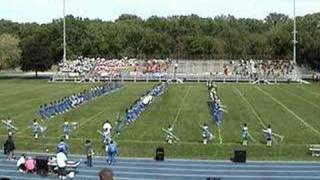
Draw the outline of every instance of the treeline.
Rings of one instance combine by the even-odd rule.
[[[119,58],[123,57],[154,58],[164,58],[168,57],[175,58],[198,59],[234,59],[245,58],[268,59],[292,59],[292,44],[293,20],[284,14],[271,13],[263,20],[243,18],[238,19],[232,16],[218,16],[214,18],[203,18],[196,15],[184,16],[171,16],[166,18],[154,16],[144,20],[137,16],[125,14],[113,22],[109,21],[83,19],[79,17],[67,16],[66,20],[67,28],[67,50],[68,60],[78,56]],[[23,70],[47,70],[51,65],[61,61],[63,52],[62,19],[57,19],[48,24],[22,23],[16,23],[0,19],[0,68],[11,68],[17,66],[21,66]],[[297,51],[298,63],[308,64],[314,68],[320,68],[320,13],[297,17],[298,40]],[[13,48],[16,44],[17,48]]]

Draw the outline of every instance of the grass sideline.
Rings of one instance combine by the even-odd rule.
[[[221,145],[216,141],[206,146],[201,144],[201,135],[200,126],[205,122],[209,123],[210,128],[214,128],[213,132],[217,135],[217,129],[214,124],[207,104],[208,94],[206,86],[202,83],[181,85],[172,85],[166,94],[158,98],[154,102],[133,125],[126,128],[122,135],[115,138],[119,146],[120,156],[143,157],[152,157],[156,147],[161,146],[165,148],[166,156],[173,158],[224,159],[229,159],[232,155],[232,151],[236,148],[243,148],[240,144],[240,127],[245,121],[248,125],[250,132],[259,142],[255,144],[250,144],[246,147],[248,159],[253,160],[317,160],[308,153],[307,145],[320,143],[319,134],[315,132],[320,130],[320,84],[305,85],[295,84],[284,84],[272,86],[261,85],[255,86],[244,84],[219,84],[218,93],[222,100],[223,104],[227,106],[228,112],[224,114],[224,122],[221,128],[221,135],[224,141]],[[69,141],[72,153],[82,154],[84,141],[92,138],[96,154],[104,155],[100,135],[95,131],[101,128],[103,121],[107,118],[114,122],[119,111],[124,116],[124,111],[130,104],[147,90],[152,89],[153,83],[126,83],[123,89],[112,94],[99,98],[63,115],[56,117],[44,123],[49,129],[47,138],[36,140],[32,138],[30,126],[40,104],[55,100],[90,87],[93,84],[80,84],[50,83],[44,80],[30,80],[12,79],[8,80],[0,80],[0,120],[10,115],[21,132],[14,137],[18,151],[34,151],[43,152],[47,147],[52,153],[58,141],[62,135],[62,125],[64,117],[72,121],[77,121],[81,124],[81,128],[72,133]],[[268,124],[272,124],[273,131],[286,137],[283,142],[270,148],[265,148],[262,130],[262,124]],[[175,124],[175,134],[182,139],[182,143],[174,145],[169,145],[164,142],[164,136],[161,128],[173,123]],[[2,144],[6,136],[6,130],[1,126],[0,131]]]

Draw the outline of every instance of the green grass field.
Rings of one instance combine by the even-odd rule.
[[[119,136],[114,136],[119,146],[120,156],[153,157],[156,146],[165,146],[166,156],[180,158],[223,159],[227,159],[231,157],[233,149],[242,147],[240,143],[241,126],[245,121],[248,125],[250,133],[259,141],[246,147],[248,160],[315,160],[309,153],[307,148],[308,144],[320,144],[320,84],[305,85],[295,84],[284,84],[272,86],[261,85],[255,86],[244,84],[219,84],[218,94],[222,100],[223,104],[227,106],[228,113],[224,113],[224,120],[221,130],[222,145],[217,139],[208,145],[202,145],[200,127],[204,122],[208,123],[216,136],[218,136],[217,128],[213,122],[207,102],[208,98],[207,88],[204,83],[195,84],[171,85],[165,95],[155,99],[154,103],[130,126],[126,127],[123,133]],[[103,120],[108,119],[114,122],[119,111],[124,117],[124,110],[129,107],[131,103],[146,91],[152,88],[153,83],[126,83],[122,89],[112,94],[101,97],[63,115],[58,116],[44,123],[49,129],[47,137],[37,140],[33,139],[30,127],[33,118],[37,117],[36,113],[40,104],[49,102],[88,88],[93,84],[75,84],[49,83],[44,80],[29,80],[13,79],[11,80],[0,80],[0,120],[10,116],[19,130],[15,137],[17,150],[24,150],[42,152],[48,147],[52,153],[62,135],[62,126],[64,118],[79,122],[80,128],[73,132],[69,141],[72,153],[82,154],[84,141],[90,138],[94,143],[95,151],[99,154],[103,154],[101,138],[97,132],[102,126]],[[284,141],[269,148],[265,148],[262,126],[271,123],[273,131],[284,136]],[[164,142],[164,135],[160,128],[167,126],[174,123],[176,135],[183,140],[179,144],[169,145]],[[0,131],[2,143],[6,138],[6,130],[1,126]]]

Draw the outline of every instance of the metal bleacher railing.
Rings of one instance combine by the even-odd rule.
[[[186,81],[198,81],[196,82],[212,80],[223,82],[252,82],[257,78],[269,81],[270,82],[287,82],[288,80],[293,81],[298,81],[305,77],[311,76],[308,74],[303,74],[300,67],[294,66],[293,70],[287,73],[276,72],[272,74],[267,75],[263,73],[260,69],[256,69],[254,73],[258,75],[255,79],[249,74],[253,74],[252,73],[244,75],[244,74],[232,72],[235,62],[237,63],[239,61],[223,60],[172,60],[172,62],[167,70],[163,72],[151,73],[138,73],[130,71],[123,71],[120,76],[112,77],[114,76],[101,77],[97,76],[91,77],[92,71],[84,75],[80,75],[72,73],[64,73],[58,72],[52,77],[52,81],[65,81],[88,82],[113,81],[130,81],[134,82],[141,81],[165,81],[176,78]],[[227,64],[231,72],[225,76],[224,69]]]

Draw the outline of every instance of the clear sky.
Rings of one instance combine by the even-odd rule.
[[[153,15],[162,16],[197,14],[202,17],[214,17],[218,15],[233,15],[237,17],[246,17],[263,19],[271,12],[283,13],[292,17],[293,7],[293,0],[155,0],[72,0],[66,0],[67,14],[72,14],[75,16],[87,17],[91,19],[95,18],[99,18],[103,20],[115,20],[120,15],[124,13],[135,14],[143,18],[147,18]],[[31,22],[46,23],[62,16],[62,0],[0,0],[0,19],[6,19],[21,22]],[[303,15],[318,12],[320,12],[320,0],[296,0],[297,8],[297,15]]]

